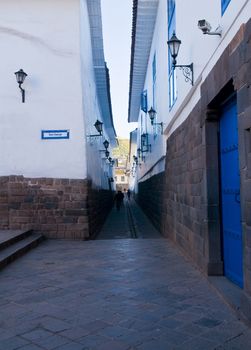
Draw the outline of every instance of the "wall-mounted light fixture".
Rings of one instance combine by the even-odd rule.
[[[108,159],[109,161],[111,166],[113,167],[115,163],[115,162],[110,156]]]
[[[160,127],[161,134],[163,134],[163,122],[157,123],[155,121],[156,115],[157,113],[153,108],[152,106],[148,112],[151,123],[151,125],[156,125]]]
[[[21,89],[22,99],[22,103],[26,102],[25,101],[25,91],[22,87],[22,85],[27,75],[21,68],[20,70],[14,73],[16,77],[17,82],[19,85],[20,91]]]
[[[173,34],[170,40],[167,41],[168,46],[173,60],[172,62],[172,66],[174,70],[177,67],[181,69],[182,69],[183,75],[185,76],[185,80],[186,82],[190,81],[191,85],[193,85],[194,81],[193,62],[189,65],[179,65],[175,64],[177,63],[176,59],[178,55],[179,50],[181,43],[181,42],[177,37],[175,33],[174,31]]]
[[[211,26],[209,22],[204,19],[198,21],[198,27],[201,31],[202,29],[203,34],[212,35],[216,35],[221,36],[222,34],[222,30],[220,26],[219,26],[214,30],[216,31],[211,31]]]
[[[113,167],[115,163],[115,159],[114,161],[110,156],[108,159],[110,163],[110,166]]]
[[[134,155],[133,158],[135,164],[138,165],[138,157]]]
[[[106,139],[103,143],[104,146],[106,150],[108,149],[109,145],[109,141],[107,140]]]
[[[98,120],[97,120],[94,125],[94,126],[99,134],[98,134],[86,135],[91,138],[94,137],[98,137],[103,135],[103,123]]]
[[[110,152],[107,150],[106,149],[105,154],[106,158],[109,159]]]
[[[137,166],[138,165],[141,165],[141,163],[139,163],[140,158],[142,161],[145,161],[145,157],[144,156],[141,148],[139,147],[137,150],[137,155],[136,159],[137,158],[135,162]]]
[[[141,155],[142,151],[141,153],[141,149],[140,146],[137,150],[137,159],[140,159]]]

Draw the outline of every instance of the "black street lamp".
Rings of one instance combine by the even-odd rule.
[[[96,129],[99,133],[100,137],[102,135],[103,127],[103,123],[98,120],[97,120],[94,125]]]
[[[150,118],[151,124],[152,126],[154,123],[154,121],[156,116],[156,112],[153,108],[152,106],[148,112]]]
[[[22,94],[22,103],[26,102],[25,101],[25,91],[22,87],[22,85],[27,75],[21,68],[20,70],[14,73],[16,77],[16,79]]]
[[[97,120],[94,125],[94,126],[99,134],[98,134],[87,135],[87,137],[93,138],[91,137],[97,137],[102,136],[103,132],[103,123],[98,120]]]
[[[157,113],[153,108],[152,106],[148,112],[151,123],[151,125],[159,125],[161,129],[161,134],[163,134],[163,122],[158,123],[154,122]]]
[[[104,146],[106,150],[108,149],[109,145],[109,141],[107,140],[106,139],[103,143]]]
[[[179,65],[175,64],[177,63],[176,59],[178,55],[180,46],[181,44],[181,40],[178,39],[174,31],[173,34],[170,40],[167,41],[168,46],[173,60],[172,62],[172,66],[174,70],[177,67],[181,68],[184,76],[185,76],[185,80],[186,82],[190,81],[190,82],[193,86],[194,80],[193,67],[193,63],[192,63],[189,65]]]

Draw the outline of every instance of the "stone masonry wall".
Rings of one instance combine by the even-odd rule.
[[[162,227],[163,199],[164,183],[165,173],[161,173],[151,177],[147,180],[139,183],[139,190],[137,200],[145,213],[150,219],[155,227],[161,232]]]
[[[241,184],[240,193],[242,217],[243,253],[244,289],[241,300],[241,309],[251,322],[251,19],[247,23],[242,25],[232,41],[222,55],[202,86],[201,91],[202,98],[201,103],[203,114],[209,107],[215,109],[217,115],[217,98],[228,81],[232,79],[237,98],[238,127],[239,137],[239,159]]]
[[[203,209],[204,197],[204,185],[205,179],[204,174],[205,162],[203,144],[203,137],[201,125],[201,115],[200,104],[198,104],[186,120],[171,136],[167,141],[166,170],[164,200],[164,221],[163,234],[171,239],[188,255],[194,260],[201,269],[205,270],[207,265],[207,233],[204,222],[205,213]]]
[[[8,176],[0,178],[0,229],[32,229],[37,232],[39,232],[50,238],[73,239],[89,239],[92,235],[103,222],[104,216],[96,216],[96,223],[88,217],[93,214],[97,209],[93,207],[99,202],[104,203],[107,199],[106,207],[109,208],[109,199],[105,191],[100,191],[96,197],[100,199],[95,201],[88,199],[93,198],[95,191],[91,189],[91,182],[86,180],[66,179],[40,178],[25,178],[22,176]]]
[[[89,185],[88,194],[88,210],[89,230],[90,238],[93,239],[96,237],[105,221],[108,214],[112,208],[113,204],[114,194],[112,191],[104,190],[93,190]]]

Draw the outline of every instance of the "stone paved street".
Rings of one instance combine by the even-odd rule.
[[[216,349],[221,350],[249,350],[251,346],[251,331],[243,322],[239,321],[234,313],[223,301],[207,281],[174,247],[169,241],[159,236],[134,202],[132,206],[134,228],[141,238],[144,230],[147,239],[131,239],[126,207],[119,213],[113,210],[98,240],[85,242],[63,241],[47,241],[0,272],[0,350],[20,349],[25,350],[47,349],[76,350],[84,349],[107,350],[167,350],[171,349],[198,350]],[[101,239],[111,232],[116,236],[116,230],[113,225],[115,219],[120,228],[116,239]],[[127,237],[123,238],[123,228]]]

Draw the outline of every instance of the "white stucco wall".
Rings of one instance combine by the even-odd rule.
[[[247,22],[250,17],[251,11],[251,0],[245,0],[231,1],[222,17],[221,12],[221,0],[209,0],[205,1],[193,0],[194,6],[190,3],[180,0],[176,0],[176,34],[182,42],[178,58],[178,64],[187,64],[194,63],[194,75],[195,85],[193,89],[190,84],[185,82],[182,73],[178,69],[177,80],[178,99],[169,114],[167,123],[166,136],[170,135],[186,118],[200,98],[200,87],[203,82],[227,46],[231,41],[242,24]],[[222,28],[222,37],[216,36],[203,35],[201,30],[198,29],[197,24],[199,19],[205,19],[212,25],[212,32],[219,26]]]
[[[156,98],[157,122],[164,122],[165,135],[161,136],[153,137],[153,129],[150,123],[149,116],[147,116],[147,131],[150,135],[149,141],[152,146],[152,152],[147,154],[145,162],[141,162],[141,166],[138,170],[138,178],[142,180],[164,170],[165,163],[161,160],[156,166],[152,167],[166,152],[165,146],[166,140],[177,127],[185,120],[200,98],[200,87],[203,82],[217,61],[240,27],[242,23],[246,23],[250,17],[251,11],[251,0],[245,0],[231,1],[223,16],[221,14],[221,0],[194,0],[188,1],[180,0],[176,0],[176,35],[182,42],[177,60],[177,64],[187,64],[194,63],[194,79],[195,83],[193,87],[187,82],[179,69],[177,69],[177,99],[170,111],[169,106],[168,75],[168,49],[167,45],[168,35],[167,4],[167,0],[159,0],[159,4],[155,27],[145,81],[144,89],[148,90],[148,110],[152,104],[152,64],[154,53],[156,52],[157,67]],[[203,35],[201,30],[198,29],[197,24],[199,19],[206,19],[211,25],[213,31],[220,25],[222,28],[222,37],[216,36]],[[140,145],[140,130],[141,120],[143,112],[140,110],[138,122],[138,145]]]
[[[20,174],[29,177],[40,177],[85,178],[87,173],[85,161],[84,120],[83,122],[80,59],[79,20],[79,0],[21,0],[0,1],[0,50],[1,54],[0,77],[0,175]],[[49,130],[70,129],[70,140],[41,140],[41,133],[42,129]],[[29,75],[23,86],[26,91],[26,103],[21,103],[21,94],[13,73],[21,68]]]
[[[105,125],[97,92],[93,62],[90,23],[88,16],[88,8],[86,0],[80,0],[80,30],[81,60],[81,82],[83,94],[82,97],[83,112],[85,120],[85,134],[83,134],[86,144],[87,174],[88,178],[92,180],[92,187],[109,189],[108,177],[113,177],[113,170],[103,151],[99,152],[104,149],[103,143],[105,139],[109,140],[106,130],[106,125]],[[103,123],[103,136],[90,138],[88,135],[94,135],[98,133],[94,126],[97,119]],[[99,32],[100,27],[95,34],[99,39],[97,43],[97,47],[102,47],[102,33]],[[99,24],[100,18],[97,16],[97,25]],[[112,157],[111,144],[109,150],[111,152],[110,156]],[[94,2],[93,7],[98,6]],[[104,62],[102,62],[102,67],[104,67]]]
[[[156,99],[155,108],[157,112],[156,122],[158,123],[163,122],[163,126],[165,129],[168,115],[168,76],[167,47],[166,43],[167,39],[167,1],[160,1],[157,14],[156,22],[151,49],[148,64],[144,88],[148,94],[148,111],[153,105],[152,67],[153,57],[156,53],[156,65],[157,69],[156,74],[156,83],[155,87],[156,91]],[[149,116],[149,115],[140,110],[138,129],[138,147],[140,147],[140,136],[143,132],[147,132],[149,135],[149,142],[151,145],[151,152],[147,153],[144,153],[145,161],[140,161],[141,165],[138,168],[138,175],[139,179],[146,179],[146,177],[142,178],[142,176],[166,153],[165,144],[165,137],[161,133],[159,126],[152,127]],[[161,162],[161,166],[157,168],[157,173],[164,170],[164,162]],[[148,177],[154,175],[156,169],[152,169],[152,170]],[[141,117],[143,121],[144,126],[141,130]]]

